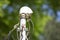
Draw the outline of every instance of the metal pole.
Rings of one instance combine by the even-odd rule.
[[[27,36],[26,33],[27,35],[26,30],[26,18],[29,18],[30,16],[33,12],[29,7],[25,6],[24,6],[20,9],[19,13],[20,11],[20,19],[21,17],[20,22],[20,31],[21,29],[20,34],[20,40],[27,40]]]
[[[25,14],[21,14],[20,25],[21,32],[20,33],[20,40],[26,40],[26,29],[25,31],[26,27],[26,23]]]

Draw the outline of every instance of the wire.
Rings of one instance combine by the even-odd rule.
[[[19,40],[18,32],[19,33],[17,30],[17,39]]]
[[[10,31],[9,30],[8,36],[8,40],[10,39],[10,36],[13,31],[18,27],[19,23],[13,26],[15,27]]]
[[[31,37],[31,32],[30,34],[31,28],[32,27],[33,27],[32,30],[33,32],[34,30],[34,25],[31,19],[28,19],[28,23],[29,27],[27,28],[29,28],[29,32],[27,36],[28,36],[28,39],[32,38]],[[31,25],[32,25],[33,26],[31,26]]]
[[[13,30],[9,31],[8,36],[8,40],[10,39],[10,37],[11,33],[16,29],[11,29]]]
[[[30,20],[32,24],[33,30],[34,32],[34,24],[32,20]]]
[[[30,18],[29,25],[31,27],[33,27],[32,30],[33,28],[32,32],[33,30],[34,32],[34,24],[32,20]],[[31,25],[32,25],[33,26],[31,26]]]
[[[12,35],[13,40],[15,40],[14,36]]]

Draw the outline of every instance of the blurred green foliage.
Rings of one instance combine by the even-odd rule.
[[[31,7],[34,12],[35,13],[33,13],[31,18],[34,24],[34,32],[32,36],[33,37],[32,40],[37,40],[39,35],[41,34],[39,33],[44,33],[44,29],[46,24],[50,19],[51,21],[51,17],[46,15],[43,15],[43,12],[41,12],[41,6],[44,2],[44,0],[0,0],[0,40],[4,40],[4,39],[7,35],[9,31],[13,28],[13,26],[19,22],[19,9],[23,6],[27,5],[27,6]],[[16,36],[16,32],[13,32],[12,35]],[[10,9],[11,9],[11,10],[10,11]],[[12,10],[14,11],[11,11]],[[12,37],[12,36],[11,35],[11,37]]]

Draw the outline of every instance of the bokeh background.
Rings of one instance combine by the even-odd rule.
[[[0,0],[0,40],[6,40],[8,37],[7,36],[10,30],[14,28],[12,27],[19,22],[19,11],[22,6],[28,6],[32,9],[34,13],[32,14],[31,19],[34,25],[34,32],[33,33],[31,32],[30,36],[31,34],[31,39],[29,40],[60,40],[60,0]],[[17,40],[16,33],[16,29],[15,32],[14,30],[10,36],[10,40]],[[32,31],[32,30],[31,29],[31,31]]]

